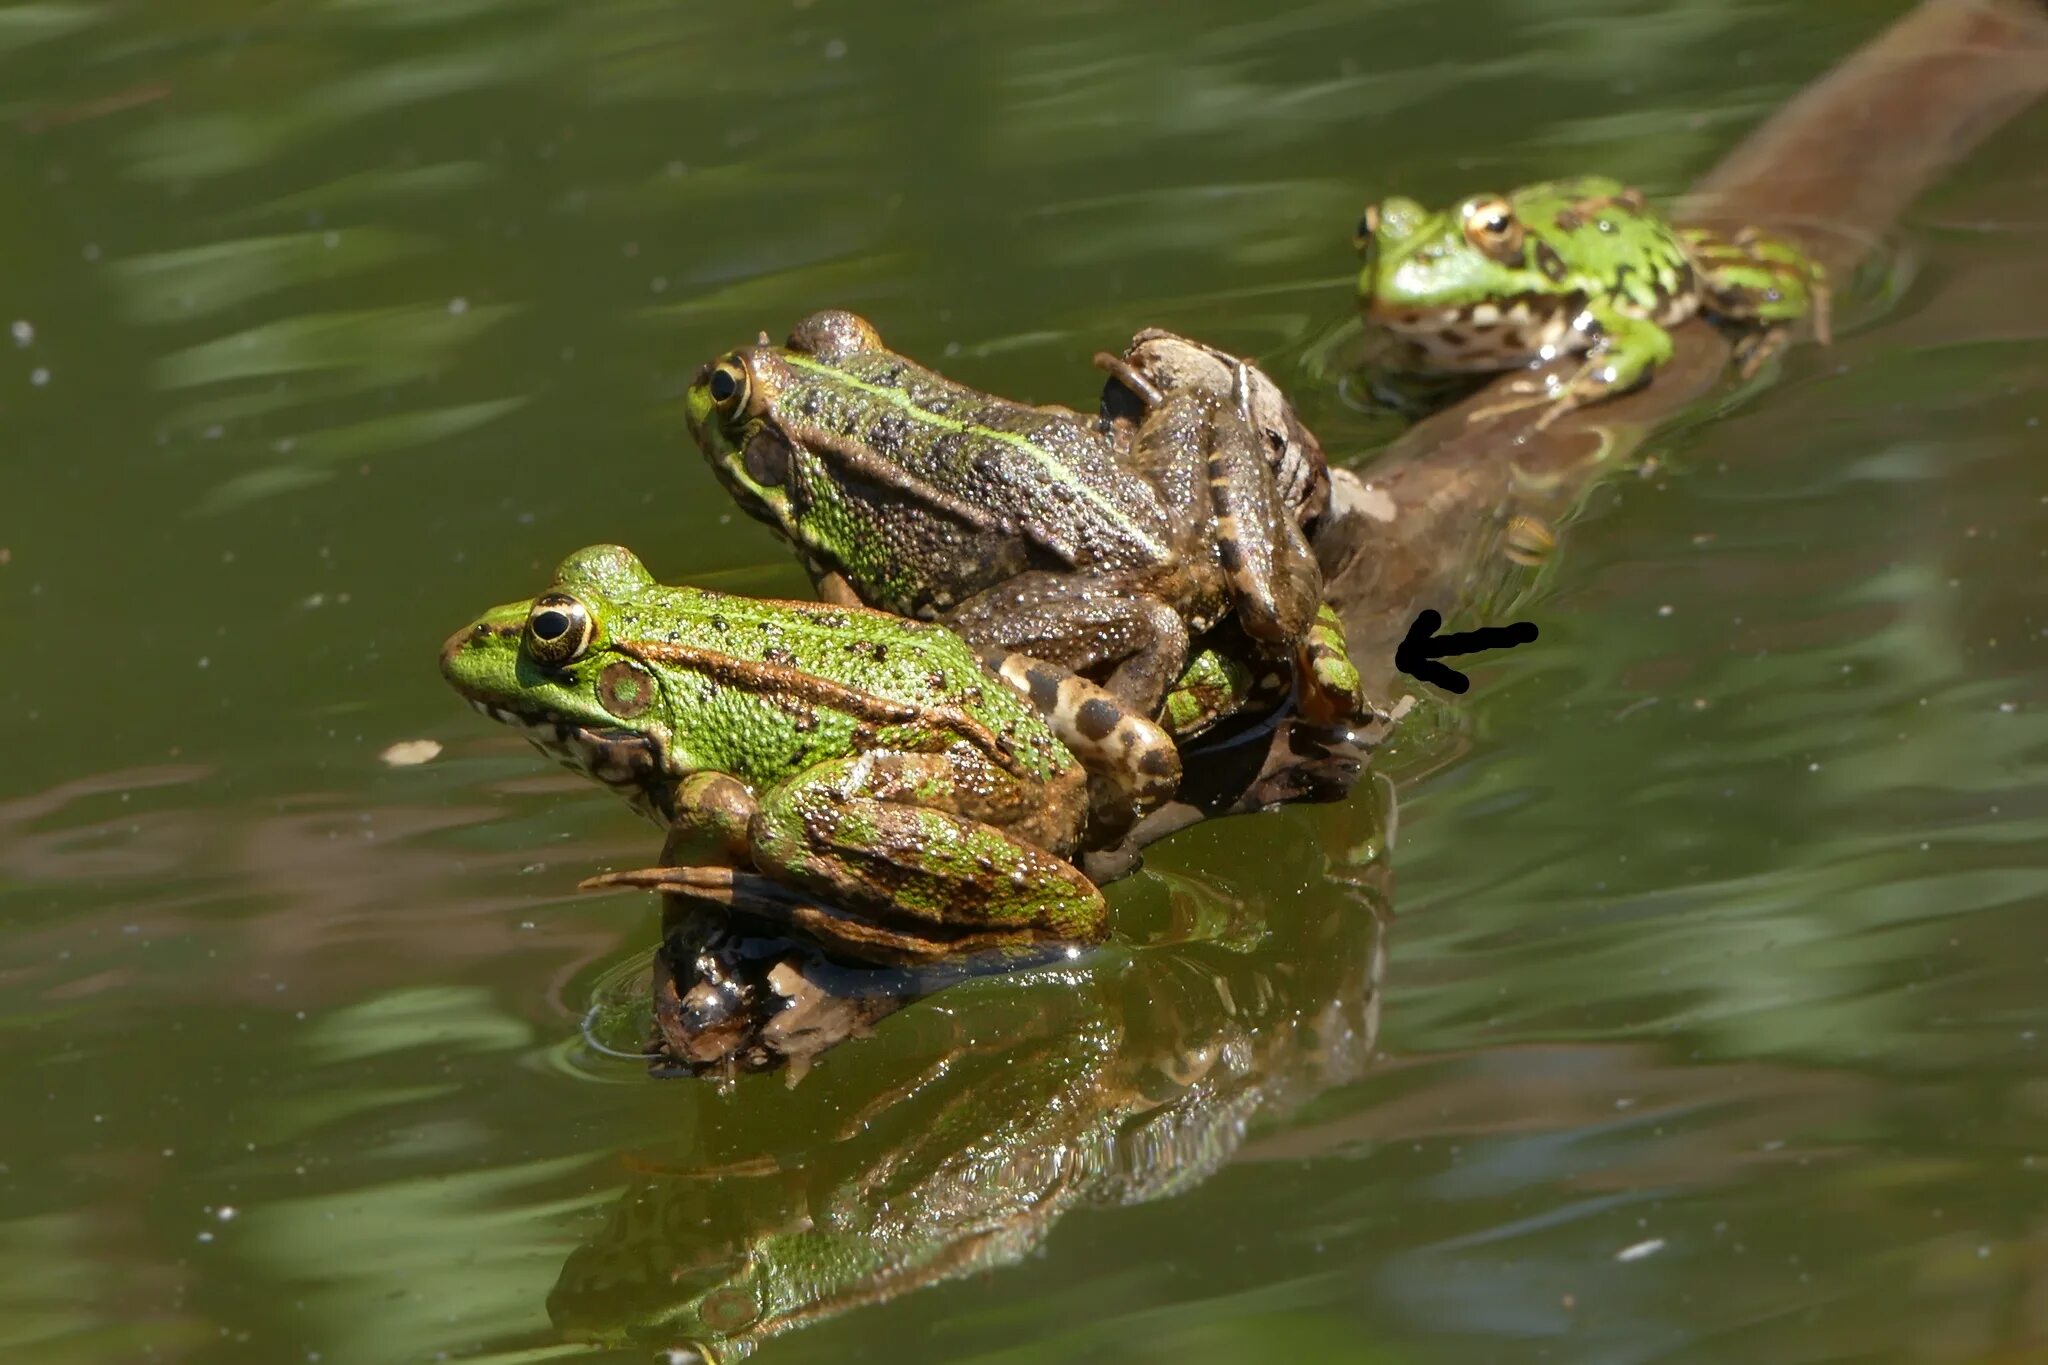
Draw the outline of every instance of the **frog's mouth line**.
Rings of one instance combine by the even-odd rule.
[[[501,707],[471,696],[467,701],[475,711],[515,731],[544,753],[577,772],[621,792],[638,807],[662,807],[671,778],[659,746],[647,735],[625,730],[591,728],[554,713],[527,714]]]

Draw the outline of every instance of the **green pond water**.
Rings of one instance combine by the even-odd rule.
[[[1427,739],[1399,742],[1350,802],[1211,823],[1164,842],[1112,893],[1119,941],[1063,969],[942,992],[785,1080],[659,1081],[584,1044],[585,1011],[634,999],[659,927],[651,897],[576,895],[579,877],[653,856],[652,829],[461,706],[433,668],[440,640],[486,605],[535,592],[568,550],[619,540],[670,581],[802,595],[794,560],[726,501],[681,428],[680,395],[698,361],[828,303],[861,309],[904,351],[1018,397],[1090,405],[1089,354],[1157,322],[1260,356],[1340,461],[1360,467],[1396,431],[1305,360],[1349,316],[1350,230],[1365,200],[1396,189],[1426,199],[1596,168],[1672,196],[1904,4],[1481,0],[1472,4],[716,4],[537,0],[56,1],[0,8],[0,327],[0,609],[8,645],[0,814],[0,1359],[60,1363],[643,1359],[702,1331],[656,1324],[722,1278],[757,1276],[706,1310],[729,1326],[787,1311],[763,1361],[2023,1361],[2048,1353],[2048,535],[2046,115],[2024,114],[1885,233],[1885,284],[1845,300],[1836,346],[1795,348],[1775,384],[1595,492],[1530,600],[1540,642],[1476,664],[1474,690]],[[879,1292],[810,1272],[808,1304],[760,1287],[805,1239],[882,1249],[905,1269]],[[431,763],[389,766],[390,744],[442,743]]]

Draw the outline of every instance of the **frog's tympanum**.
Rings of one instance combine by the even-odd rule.
[[[449,639],[440,658],[445,676],[481,712],[519,729],[546,753],[617,790],[658,822],[712,835],[735,865],[654,869],[623,881],[774,919],[855,958],[888,961],[1101,937],[1106,913],[1100,891],[1065,859],[1078,846],[1089,818],[1088,775],[1040,714],[1064,710],[1121,774],[1129,808],[1146,809],[1171,794],[1180,772],[1172,742],[1148,720],[1122,712],[1099,688],[1026,659],[993,660],[1017,685],[1005,684],[953,633],[864,608],[753,599],[657,584],[629,550],[601,545],[571,555],[539,598],[496,608]]]
[[[740,1102],[695,1107],[686,1142],[631,1154],[627,1186],[603,1228],[569,1257],[547,1302],[551,1319],[568,1338],[724,1365],[752,1356],[769,1338],[808,1327],[828,1334],[821,1354],[832,1355],[831,1321],[924,1289],[1026,1260],[1072,1209],[1100,1209],[1092,1236],[1109,1237],[1118,1209],[1188,1194],[1238,1155],[1254,1123],[1270,1132],[1322,1092],[1355,1081],[1372,1065],[1379,1009],[1390,787],[1343,807],[1340,832],[1291,825],[1278,852],[1293,866],[1325,865],[1325,841],[1349,849],[1325,891],[1259,924],[1256,894],[1216,939],[1109,951],[1083,963],[948,986],[953,1007],[865,1038],[859,1066],[813,1068],[799,1086],[741,1081]],[[808,977],[802,957],[771,958],[793,1012],[832,1028],[833,996],[857,1003],[860,983]],[[1100,1285],[1100,1258],[1053,1256],[1030,1271],[1047,1302]],[[954,1355],[998,1354],[1014,1324],[969,1314],[952,1323]],[[1325,1135],[1308,1126],[1285,1129],[1290,1156],[1356,1141],[1356,1130],[1341,1120]],[[861,1340],[863,1324],[840,1323],[840,1344]],[[758,947],[730,970],[753,974]]]
[[[1205,383],[1144,385],[1130,438],[1120,443],[1109,424],[1066,409],[1013,403],[955,383],[887,349],[870,324],[848,312],[827,311],[799,322],[785,347],[762,343],[737,349],[702,367],[688,395],[689,423],[697,442],[739,504],[794,544],[825,598],[947,623],[976,648],[1032,656],[1100,680],[1135,711],[1156,716],[1201,635],[1229,619],[1257,648],[1299,654],[1301,709],[1315,720],[1341,720],[1361,709],[1356,694],[1332,694],[1307,651],[1311,634],[1335,628],[1334,614],[1321,616],[1321,572],[1274,475],[1272,447],[1252,413],[1260,390],[1240,362],[1229,392]]]
[[[1550,404],[1537,424],[1640,385],[1674,353],[1668,329],[1702,312],[1746,331],[1738,352],[1746,372],[1753,371],[1784,338],[1786,327],[1811,313],[1818,338],[1827,340],[1827,294],[1822,270],[1789,242],[1748,229],[1731,236],[1674,227],[1648,208],[1639,192],[1609,178],[1584,177],[1530,185],[1505,196],[1480,194],[1438,213],[1404,198],[1389,198],[1367,209],[1356,238],[1364,259],[1358,290],[1365,317],[1395,337],[1403,349],[1402,367],[1425,373],[1498,371],[1583,353],[1583,365],[1551,391],[1529,383],[1527,395],[1474,415],[1485,416],[1537,404]]]

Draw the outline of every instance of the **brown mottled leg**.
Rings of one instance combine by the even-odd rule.
[[[1253,423],[1250,412],[1247,368],[1236,366],[1232,406],[1217,412],[1206,437],[1207,473],[1217,555],[1230,584],[1238,619],[1250,637],[1265,642],[1295,642],[1308,629],[1323,591],[1322,573],[1306,538],[1276,490],[1263,433]]]
[[[1019,654],[1000,655],[984,654],[983,664],[1027,696],[1057,736],[1075,756],[1089,775],[1091,840],[1116,836],[1147,812],[1170,799],[1177,790],[1182,767],[1178,750],[1166,731],[1148,717],[1132,710],[1108,691],[1065,668]]]

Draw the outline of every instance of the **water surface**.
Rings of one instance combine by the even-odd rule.
[[[762,1348],[763,1360],[2021,1360],[2048,1349],[2047,935],[2048,611],[2042,592],[2048,119],[2028,115],[1914,210],[1829,351],[1795,350],[1775,384],[1592,496],[1533,601],[1541,642],[1482,665],[1448,732],[1384,756],[1400,815],[1391,857],[1385,793],[1206,826],[1164,844],[1113,894],[1125,939],[1077,973],[949,991],[827,1058],[801,1085],[658,1083],[583,1048],[578,1016],[645,961],[658,921],[651,900],[573,895],[578,877],[652,854],[650,830],[480,721],[434,675],[438,641],[485,605],[536,591],[564,553],[599,539],[632,544],[661,576],[750,592],[803,592],[789,556],[728,505],[682,433],[678,397],[698,360],[828,303],[862,309],[899,348],[1018,397],[1087,404],[1091,351],[1163,323],[1263,357],[1341,461],[1362,465],[1396,427],[1310,375],[1303,358],[1346,315],[1350,228],[1366,199],[1396,189],[1426,199],[1593,168],[1675,195],[1769,111],[1906,7],[1863,2],[1182,5],[714,6],[508,0],[333,0],[264,6],[161,1],[0,9],[8,261],[0,392],[11,484],[0,526],[0,597],[14,650],[0,816],[0,1088],[0,1352],[51,1363],[646,1359],[646,1344],[590,1349],[680,1264],[736,1248],[930,1128],[1046,1111],[1039,1075],[1125,1114],[1166,1083],[1200,1099],[1151,1187],[1078,1180],[1005,1265],[827,1316]],[[386,746],[424,737],[447,747],[423,767],[384,765]],[[1216,982],[1272,1007],[1225,1020]]]

